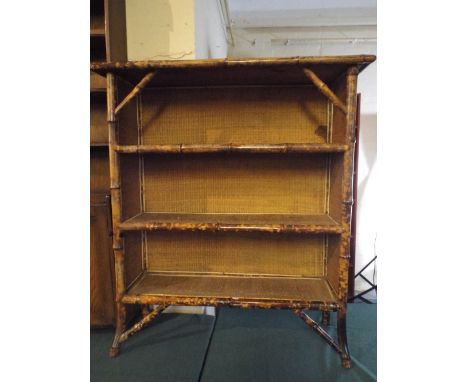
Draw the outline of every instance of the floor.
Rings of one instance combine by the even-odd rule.
[[[348,341],[354,366],[349,370],[342,369],[339,357],[323,340],[290,311],[266,310],[219,309],[216,324],[213,316],[182,314],[164,314],[154,320],[152,324],[123,344],[121,354],[115,359],[109,359],[107,354],[113,337],[113,331],[108,329],[91,331],[91,381],[181,381],[323,381],[376,381],[376,324],[377,316],[376,305],[358,304],[348,305]],[[333,337],[336,333],[332,321],[329,331]],[[206,353],[212,329],[213,333],[209,349]],[[309,314],[318,319],[316,311]]]

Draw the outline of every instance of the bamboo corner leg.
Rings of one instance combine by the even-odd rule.
[[[109,354],[110,358],[115,358],[119,354],[120,350],[120,338],[123,333],[125,329],[126,313],[126,309],[123,303],[118,302],[116,305],[116,329],[114,338]]]
[[[344,308],[338,310],[337,315],[337,323],[338,343],[341,349],[341,353],[342,367],[347,369],[351,368],[351,360],[350,356],[347,342],[346,319],[346,309]]]
[[[330,324],[330,312],[328,311],[323,311],[322,313],[322,317],[321,321],[322,325],[327,326]]]

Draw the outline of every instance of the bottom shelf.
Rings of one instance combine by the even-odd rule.
[[[329,309],[336,309],[338,302],[325,277],[313,278],[265,277],[247,277],[200,275],[186,275],[154,273],[146,272],[128,291],[122,301],[126,303],[158,304],[173,305],[217,305],[238,306],[249,305],[253,307],[278,308],[318,308],[325,306]]]

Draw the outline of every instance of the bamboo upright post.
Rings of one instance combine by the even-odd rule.
[[[356,96],[358,68],[352,67],[346,72],[346,80],[347,96],[346,105],[347,109],[346,116],[346,141],[350,149],[344,153],[342,186],[342,219],[341,223],[343,230],[341,237],[339,268],[339,287],[338,296],[342,305],[338,312],[337,322],[338,340],[342,350],[342,366],[349,369],[351,366],[346,334],[346,309],[348,290],[349,253],[351,229],[351,214],[353,202],[352,186],[353,172],[354,146],[354,130],[356,106]]]
[[[107,73],[107,113],[109,136],[109,157],[111,202],[112,208],[113,238],[113,247],[115,262],[115,281],[116,315],[116,332],[109,356],[114,357],[118,355],[120,346],[119,341],[121,334],[125,331],[126,311],[125,305],[121,301],[125,288],[125,284],[124,255],[121,234],[118,226],[121,221],[121,203],[120,172],[118,154],[115,150],[117,133],[116,128],[115,106],[116,102],[116,90],[115,75],[112,73]]]

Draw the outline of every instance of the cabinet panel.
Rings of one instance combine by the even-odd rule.
[[[105,201],[102,203],[96,204],[92,204],[90,213],[91,217],[90,228],[90,274],[91,278],[90,291],[91,313],[91,326],[100,326],[113,325],[114,321],[113,261],[112,246],[112,242],[109,230],[108,217],[108,210]]]

